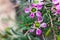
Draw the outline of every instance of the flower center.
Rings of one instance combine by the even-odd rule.
[[[40,25],[40,23],[36,22],[35,25],[35,27],[39,27]]]
[[[32,8],[31,10],[32,12],[36,12],[36,8]]]

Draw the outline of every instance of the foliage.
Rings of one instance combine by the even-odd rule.
[[[2,40],[54,40],[56,38],[56,40],[60,40],[60,36],[59,35],[60,35],[60,20],[58,21],[58,18],[60,17],[60,15],[54,15],[54,13],[52,13],[52,11],[50,10],[53,5],[51,2],[51,1],[44,1],[44,5],[43,5],[43,8],[41,10],[37,10],[40,11],[42,13],[42,17],[43,17],[43,22],[45,22],[47,24],[47,27],[46,28],[43,28],[41,27],[40,29],[42,30],[42,34],[41,35],[36,35],[35,31],[36,32],[36,29],[34,29],[34,32],[30,33],[29,30],[34,28],[31,28],[31,27],[35,22],[37,18],[37,17],[36,17],[32,19],[32,18],[30,18],[29,14],[24,12],[24,10],[26,7],[30,6],[32,3],[30,2],[29,4],[27,0],[25,2],[24,0],[21,0],[20,4],[19,4],[19,7],[17,12],[17,16],[16,19],[17,19],[16,23],[18,25],[17,27],[16,30],[13,29],[11,27],[10,29],[8,28],[5,32],[5,35],[0,35],[1,36]],[[54,37],[54,36],[56,36]],[[9,29],[9,30],[8,29]]]

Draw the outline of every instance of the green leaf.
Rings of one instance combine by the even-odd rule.
[[[35,40],[40,40],[40,39],[36,37],[36,38],[33,39]]]
[[[11,28],[6,28],[5,31],[6,34],[11,35],[12,35],[10,32]]]
[[[29,27],[23,27],[19,30],[29,30],[31,28]]]
[[[45,34],[46,38],[50,33],[51,29],[49,28]]]
[[[23,36],[22,38],[21,36],[21,40],[28,40],[27,36]]]
[[[57,35],[57,40],[60,40],[60,35]]]
[[[50,21],[49,17],[46,12],[43,16],[44,22],[49,23]]]
[[[55,25],[60,25],[60,22],[54,22]]]

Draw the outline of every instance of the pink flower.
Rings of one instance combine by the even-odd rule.
[[[37,4],[37,8],[40,10],[41,10],[43,6],[41,6],[45,3],[41,2],[39,3],[41,4]]]
[[[42,16],[37,18],[39,19],[37,20],[39,23],[43,22],[43,20]]]
[[[56,13],[60,15],[60,10],[55,11],[58,12]]]
[[[60,4],[56,6],[56,10],[57,14],[60,14]]]
[[[54,13],[56,12],[56,9],[53,5],[51,8],[51,12]]]
[[[35,27],[38,28],[43,27],[41,28],[46,28],[47,26],[47,24],[43,22],[42,23],[38,21],[35,22]]]
[[[59,14],[60,16],[60,4],[56,5],[55,4],[55,8],[53,7],[51,8],[52,14],[53,12],[55,16],[56,15]]]
[[[58,4],[60,2],[57,0],[52,0],[53,5],[54,4]]]
[[[60,4],[55,7],[57,8],[55,9],[60,10]]]
[[[36,15],[37,17],[41,17],[42,15],[42,13],[38,11],[37,10]]]
[[[43,30],[37,29],[36,30],[36,35],[41,35],[42,31]]]
[[[35,13],[37,17],[40,17],[41,16],[41,12],[37,10],[41,10],[42,9],[42,5],[40,4],[32,4],[30,7],[25,9],[25,13],[29,13],[30,11],[31,15],[30,13],[30,18],[34,18]]]
[[[25,11],[25,13],[29,13],[30,12],[29,8],[26,8]]]

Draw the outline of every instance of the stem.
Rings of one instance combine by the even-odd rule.
[[[56,40],[56,36],[53,26],[53,21],[51,15],[49,14],[51,25],[52,30],[54,35],[54,40]]]
[[[44,35],[42,33],[43,40],[45,40]]]
[[[24,35],[25,36],[28,34],[29,30],[27,31],[26,32]]]
[[[29,37],[29,33],[28,36],[29,40],[32,40],[30,36]]]

